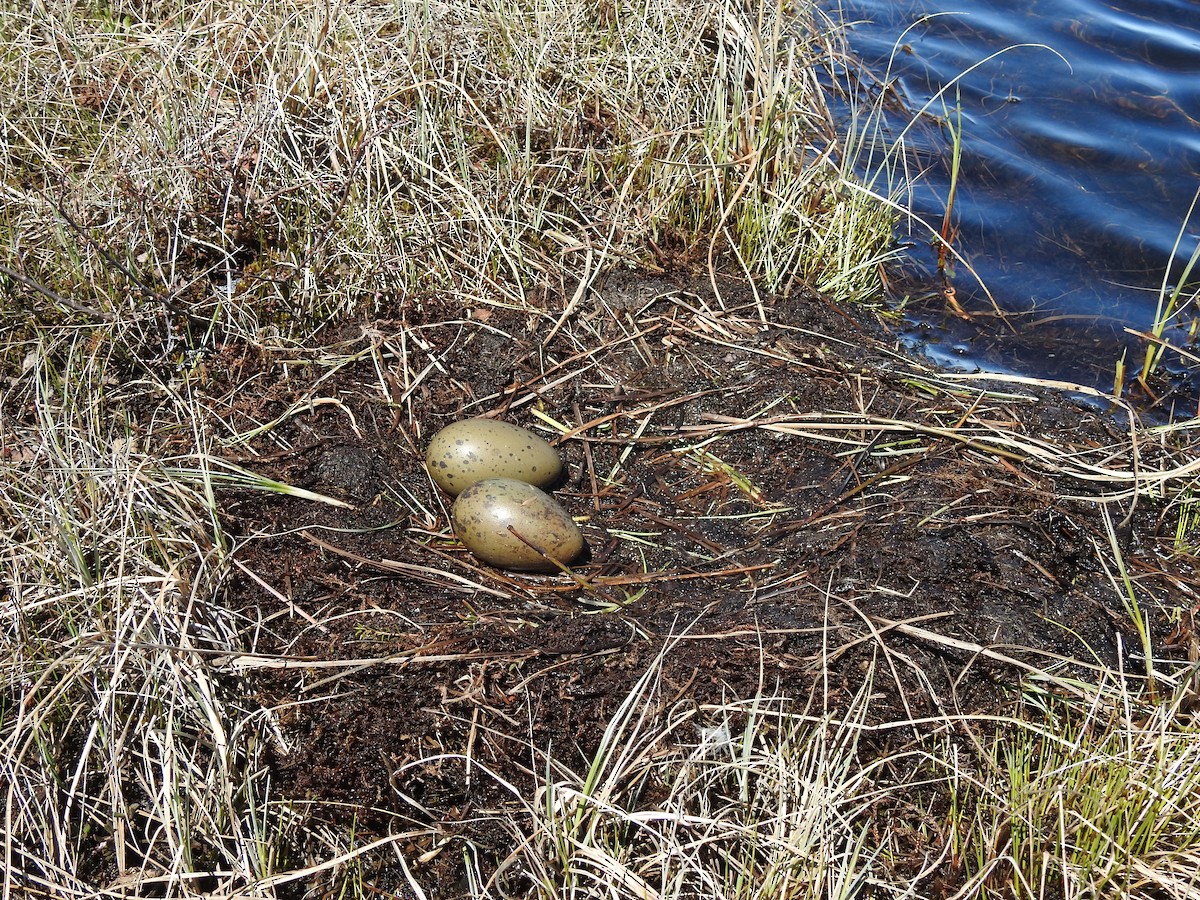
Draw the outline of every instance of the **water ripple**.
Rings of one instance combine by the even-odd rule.
[[[961,103],[965,140],[957,203],[958,244],[1001,304],[1011,310],[1057,310],[1069,315],[1108,316],[1142,329],[1153,319],[1159,285],[1200,178],[1200,9],[1193,0],[955,0],[953,6],[933,0],[841,0],[843,18],[859,22],[850,34],[853,51],[882,73],[905,27],[929,17],[904,35],[904,48],[895,54],[897,86],[915,108],[983,58],[1019,44],[1044,44],[1055,52],[1030,46],[1014,49],[968,73],[945,97],[950,106]],[[948,188],[948,167],[942,164],[914,191],[917,210],[928,221],[940,221]],[[947,156],[947,135],[934,125],[915,142],[928,154]],[[1200,221],[1193,223],[1180,249],[1185,258],[1196,244]],[[960,296],[971,294],[971,286],[959,275]]]

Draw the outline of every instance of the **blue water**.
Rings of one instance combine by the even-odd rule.
[[[1200,1],[1184,0],[833,0],[832,11],[851,24],[850,48],[902,103],[890,126],[893,136],[942,88],[953,83],[907,133],[912,165],[925,171],[911,181],[914,211],[939,227],[949,189],[949,131],[936,119],[961,108],[963,152],[955,205],[956,244],[1007,317],[1007,327],[988,315],[992,302],[960,263],[948,279],[967,309],[980,312],[974,323],[938,319],[934,305],[927,305],[912,333],[936,355],[958,358],[970,365],[1073,379],[1111,389],[1116,353],[1127,346],[1132,372],[1142,353],[1125,328],[1150,329],[1165,271],[1189,258],[1200,233],[1200,207],[1184,228],[1200,179]],[[927,231],[915,225],[907,235],[915,284],[939,282]],[[1182,354],[1166,354],[1179,394],[1194,393],[1199,367]],[[1199,314],[1193,302],[1178,315],[1168,338],[1195,354],[1198,350],[1188,329]]]

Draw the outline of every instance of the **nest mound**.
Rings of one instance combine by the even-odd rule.
[[[1166,618],[1196,577],[1158,552],[1170,538],[1162,512],[1144,490],[1173,465],[1165,450],[1138,446],[1112,416],[1068,394],[939,374],[893,350],[879,327],[812,298],[761,298],[732,280],[613,277],[600,286],[594,307],[567,324],[513,309],[423,310],[344,336],[342,356],[295,360],[267,392],[231,391],[224,425],[249,436],[229,450],[232,462],[347,504],[229,491],[222,498],[224,527],[241,541],[228,602],[247,619],[248,652],[218,664],[279,713],[273,790],[363,828],[385,828],[398,794],[412,802],[403,815],[470,830],[476,848],[511,840],[462,821],[468,811],[504,801],[494,779],[469,777],[472,759],[517,787],[532,784],[530,747],[554,745],[588,757],[637,681],[653,667],[662,709],[687,709],[704,728],[704,710],[731,698],[784,697],[801,708],[838,710],[870,691],[866,723],[884,744],[897,722],[1004,711],[1029,677],[1057,692],[1098,666],[1135,672],[1138,637],[1113,580],[1118,550],[1145,594],[1165,601],[1153,624],[1163,654],[1194,652],[1190,629]],[[449,420],[491,414],[555,437],[568,474],[555,493],[582,525],[589,554],[570,576],[516,576],[480,565],[452,538],[447,505],[422,468],[424,443]],[[212,392],[281,366],[245,348],[209,366]],[[435,837],[413,853],[436,867]],[[457,763],[411,765],[442,753]]]

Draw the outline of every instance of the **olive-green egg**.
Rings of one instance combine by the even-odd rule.
[[[562,463],[555,449],[533,432],[512,424],[491,419],[476,418],[455,422],[440,430],[432,439],[426,452],[426,465],[435,482],[450,495],[456,496],[472,484],[487,478],[511,478],[545,488],[557,481],[562,471]]]
[[[494,478],[476,482],[459,495],[452,508],[452,520],[455,533],[465,546],[483,561],[501,568],[529,571],[557,571],[557,566],[533,548],[538,548],[554,560],[565,565],[571,563],[583,549],[583,536],[566,510],[555,500],[533,485],[512,478]]]

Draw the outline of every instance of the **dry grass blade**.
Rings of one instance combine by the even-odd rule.
[[[1119,488],[1105,496],[1112,500],[1126,499],[1146,490],[1158,490],[1200,474],[1200,460],[1185,459],[1166,468],[1156,469],[1138,464],[1136,446],[1129,449],[1130,467],[1122,469],[1110,465],[1113,454],[1104,448],[1065,452],[1062,447],[1038,438],[971,421],[957,427],[938,427],[922,421],[900,420],[853,413],[815,413],[747,419],[711,414],[706,415],[715,425],[687,426],[680,430],[692,437],[757,428],[782,434],[840,443],[862,443],[837,437],[840,433],[869,431],[917,434],[951,442],[982,453],[1035,464],[1051,472],[1087,482]]]
[[[113,834],[109,852],[124,886],[177,882],[181,872],[237,866],[246,855],[237,788],[250,777],[254,754],[239,735],[249,713],[206,661],[208,651],[229,651],[237,645],[235,622],[215,603],[217,574],[209,564],[215,549],[205,533],[206,497],[175,480],[108,417],[97,382],[100,370],[84,345],[75,345],[58,371],[44,358],[36,370],[37,407],[46,419],[40,432],[21,435],[28,452],[5,456],[1,512],[10,540],[3,559],[9,591],[0,608],[0,621],[19,649],[2,676],[12,707],[0,716],[6,804],[5,828],[6,896],[40,884],[68,886],[85,871],[86,831],[97,827]],[[75,881],[75,890],[90,893],[85,881]]]

